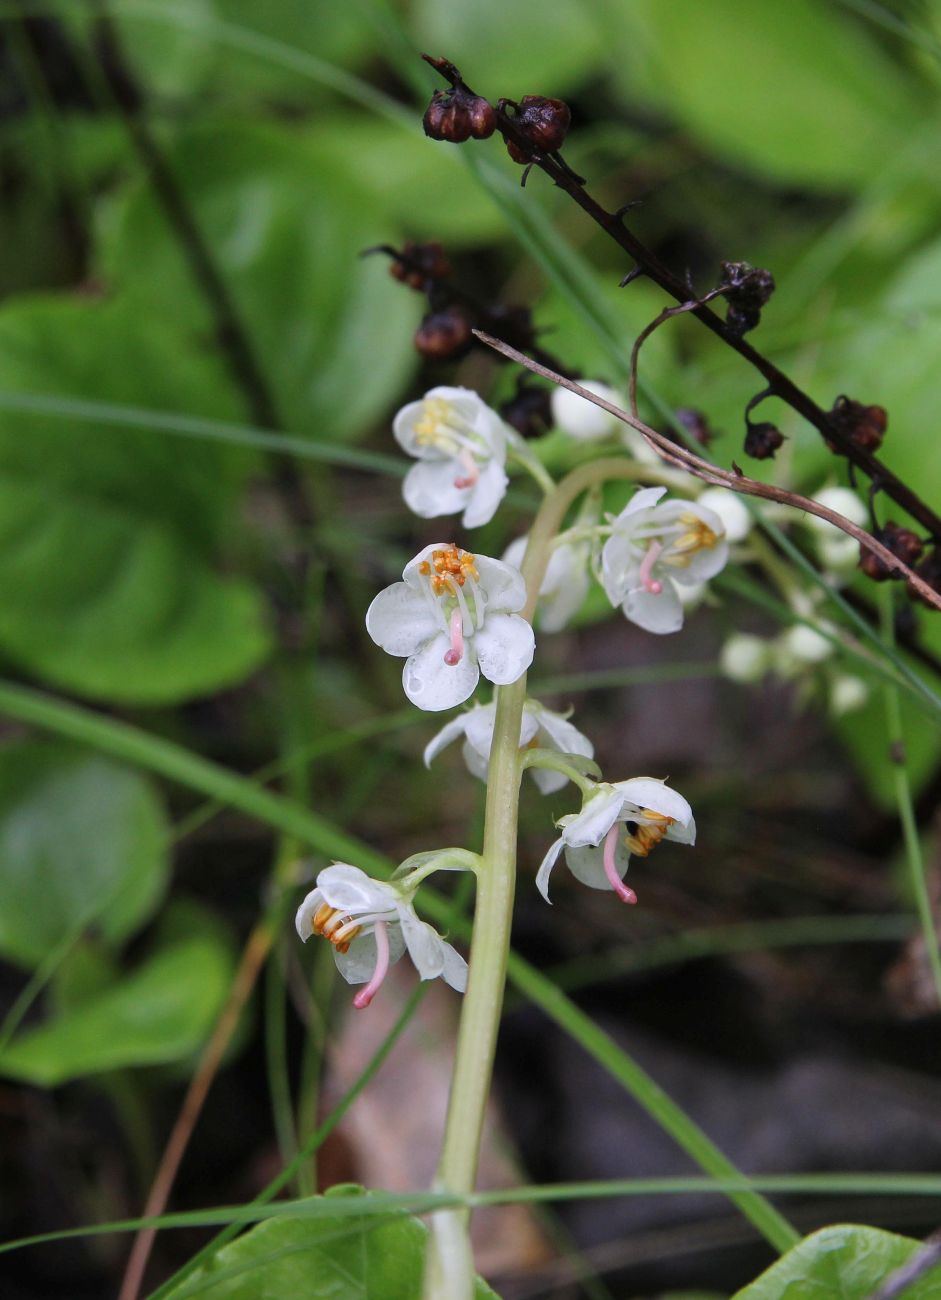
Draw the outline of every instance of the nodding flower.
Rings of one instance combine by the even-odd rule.
[[[296,913],[296,930],[304,943],[312,936],[325,937],[333,946],[336,966],[347,983],[365,985],[352,1000],[357,1009],[368,1007],[384,980],[390,966],[407,951],[422,980],[440,977],[459,992],[465,991],[468,969],[462,957],[429,925],[417,917],[412,902],[414,894],[390,882],[376,881],[354,865],[336,862],[319,873],[315,889],[307,894]]]
[[[716,512],[693,501],[674,499],[657,504],[666,491],[665,487],[640,489],[617,517],[611,519],[611,534],[602,551],[602,582],[613,605],[620,605],[627,618],[652,633],[665,634],[680,630],[685,612],[676,586],[695,586],[716,575],[724,566],[729,555],[724,523]]]
[[[517,436],[475,392],[464,388],[441,386],[431,390],[420,400],[402,407],[394,419],[393,434],[402,448],[420,462],[410,469],[402,485],[405,502],[413,512],[424,519],[463,512],[463,526],[470,528],[484,525],[493,517],[509,483],[504,469],[507,443]]]
[[[517,680],[531,664],[535,646],[532,628],[516,611],[523,608],[526,598],[525,586],[519,571],[499,560],[472,554],[452,543],[434,543],[424,548],[404,569],[403,579],[376,595],[366,615],[367,630],[374,641],[392,655],[408,657],[403,672],[403,684],[407,697],[420,708],[434,712],[450,708],[470,698],[481,674],[500,686]]]
[[[549,877],[560,853],[564,848],[566,862],[575,877],[592,888],[614,891],[624,903],[637,903],[636,893],[623,883],[631,855],[646,857],[664,839],[690,845],[694,843],[696,830],[690,805],[680,794],[656,778],[640,777],[616,783],[598,783],[586,797],[580,813],[565,816],[557,822],[563,833],[549,849],[537,873],[536,883],[547,902]]]
[[[462,750],[464,760],[471,774],[486,782],[495,722],[496,704],[477,706],[449,721],[424,749],[424,760],[426,767],[449,744],[460,737],[465,738]],[[591,758],[594,752],[592,743],[564,715],[548,709],[535,699],[527,698],[523,706],[519,745],[521,750],[532,747]],[[542,793],[548,794],[562,789],[570,778],[563,772],[533,767],[528,772]]]

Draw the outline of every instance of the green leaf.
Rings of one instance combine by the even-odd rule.
[[[411,338],[420,313],[418,299],[390,277],[386,258],[359,256],[366,247],[396,240],[395,223],[368,186],[357,180],[355,156],[330,164],[298,133],[270,126],[240,123],[197,128],[183,133],[168,151],[169,161],[229,287],[242,322],[275,393],[282,419],[293,431],[332,441],[349,439],[385,413],[417,360]],[[118,212],[103,253],[106,272],[143,311],[153,311],[167,320],[183,320],[195,338],[209,327],[206,309],[160,208],[148,187],[134,189]]]
[[[872,1291],[919,1248],[920,1243],[912,1239],[866,1226],[840,1225],[825,1228],[808,1236],[773,1265],[755,1281],[736,1293],[732,1300],[867,1300]],[[916,1282],[905,1291],[906,1300],[941,1300],[941,1280]]]
[[[278,1218],[266,1220],[220,1251],[209,1265],[169,1292],[168,1300],[182,1300],[195,1295],[213,1300],[308,1300],[417,1300],[420,1293],[427,1229],[415,1218],[400,1216],[381,1217],[372,1215],[359,1218],[316,1219]],[[475,1300],[497,1300],[496,1294],[478,1277],[475,1289]]]
[[[53,1087],[77,1078],[123,1067],[172,1063],[189,1057],[205,1042],[227,993],[234,966],[229,946],[210,934],[169,945],[110,988],[91,997],[43,1025],[20,1035],[0,1056],[0,1073],[44,1087]]]
[[[150,783],[137,773],[107,759],[47,742],[16,743],[0,749],[0,955],[26,967],[36,966],[63,937],[92,922],[108,943],[119,944],[150,916],[165,887],[167,827],[161,803]]]
[[[239,681],[265,658],[270,645],[260,597],[248,583],[222,572],[231,551],[232,511],[254,455],[217,444],[189,443],[183,453],[175,440],[127,426],[98,427],[49,415],[0,412],[0,652],[53,683],[95,698],[130,703],[171,703]],[[91,303],[50,297],[13,301],[0,313],[0,390],[35,391],[231,418],[234,413],[217,366],[204,356],[189,356],[158,321],[121,303]]]
[[[492,99],[502,96],[518,99],[525,94],[539,94],[557,97],[574,88],[590,74],[607,41],[603,27],[577,0],[554,0],[550,15],[540,0],[476,0],[472,6],[461,0],[414,0],[409,23],[417,48],[457,61],[473,89]]]
[[[637,0],[629,6],[610,2],[606,5],[615,84],[631,97],[652,97],[694,136],[733,161],[776,178],[829,188],[868,179],[894,151],[903,146],[925,112],[914,86],[854,21],[819,0],[789,0],[788,5],[753,5],[745,15],[738,0]]]

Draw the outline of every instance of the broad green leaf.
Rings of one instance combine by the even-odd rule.
[[[231,951],[215,936],[185,940],[164,948],[113,986],[37,1028],[21,1034],[0,1056],[0,1073],[45,1087],[55,1087],[72,1079],[124,1067],[173,1063],[191,1056],[205,1042],[229,988],[233,967]]]
[[[98,427],[49,415],[0,412],[0,650],[16,663],[55,684],[95,698],[131,703],[170,703],[237,682],[263,660],[270,646],[260,597],[248,583],[226,572],[234,548],[232,518],[252,455],[216,444],[186,442],[123,426]],[[159,322],[120,303],[92,303],[49,297],[10,302],[0,314],[0,390],[33,391],[230,418],[234,413],[220,370],[205,356],[188,355]]]
[[[390,278],[386,258],[359,256],[368,246],[397,240],[396,225],[369,187],[357,180],[355,156],[333,166],[307,144],[303,132],[252,123],[200,127],[183,133],[169,152],[170,163],[222,272],[262,367],[274,390],[283,422],[293,431],[331,442],[362,433],[372,420],[384,414],[416,361],[411,337],[421,311],[417,297]],[[181,322],[182,337],[199,337],[208,327],[207,311],[151,190],[141,186],[121,205],[103,251],[105,272],[141,309]]]
[[[919,1248],[920,1242],[868,1226],[840,1225],[825,1228],[808,1236],[773,1265],[755,1281],[736,1293],[732,1300],[866,1300],[881,1283]],[[920,1280],[905,1290],[906,1300],[941,1300],[941,1280]]]
[[[341,173],[355,157],[358,177],[369,186],[376,205],[387,212],[390,220],[410,237],[439,240],[452,250],[455,244],[479,245],[506,234],[505,220],[465,166],[461,150],[423,136],[416,112],[413,133],[386,122],[338,115],[325,121],[321,117],[306,139],[325,174]]]
[[[628,99],[651,97],[696,138],[733,161],[778,179],[830,189],[868,178],[905,139],[926,111],[937,111],[936,105],[922,105],[915,87],[850,17],[819,0],[789,0],[788,5],[752,5],[744,12],[739,0],[637,0],[629,6],[610,0],[605,4],[614,83]]]
[[[121,942],[148,918],[165,887],[167,872],[165,849],[167,829],[161,804],[148,779],[110,760],[48,742],[24,742],[0,747],[0,955],[28,968],[40,963],[52,947],[84,925],[92,925],[111,945]]]
[[[197,1296],[215,1300],[369,1300],[415,1300],[420,1294],[427,1229],[416,1218],[400,1216],[386,1218],[372,1215],[360,1218],[314,1219],[274,1218],[261,1223],[218,1252],[211,1264],[169,1292],[168,1300],[185,1300]],[[475,1300],[497,1300],[496,1294],[479,1278],[475,1290]]]
[[[457,61],[469,83],[478,92],[494,100],[501,96],[517,99],[528,93],[558,98],[587,78],[607,43],[602,24],[577,0],[554,0],[550,13],[539,0],[477,0],[471,5],[459,0],[414,0],[409,22],[416,48]]]

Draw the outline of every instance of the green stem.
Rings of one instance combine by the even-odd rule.
[[[907,767],[901,711],[898,688],[887,683],[884,688],[889,746],[889,761],[892,767],[896,804],[903,835],[911,885],[920,919],[924,941],[938,999],[941,1005],[941,957],[937,929],[927,887],[924,861]],[[894,649],[894,590],[887,583],[882,592],[881,614],[883,638],[890,649]]]
[[[519,742],[526,683],[525,673],[515,683],[496,688],[496,712],[489,767],[484,836],[471,945],[468,986],[463,1002],[443,1146],[435,1185],[448,1192],[468,1194],[474,1190],[499,1025],[502,1014],[515,887],[519,788],[522,771]],[[603,458],[578,467],[565,477],[545,499],[534,520],[521,569],[528,593],[522,616],[531,622],[554,540],[571,505],[584,491],[611,478],[634,480],[650,471],[623,458]],[[433,1217],[424,1285],[425,1300],[472,1300],[474,1283],[472,1255],[468,1235],[469,1211],[462,1209],[445,1211]]]

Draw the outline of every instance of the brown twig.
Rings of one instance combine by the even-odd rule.
[[[749,343],[729,329],[726,323],[705,304],[690,308],[691,314],[762,374],[771,392],[813,425],[831,446],[835,448],[926,529],[937,543],[941,545],[941,519],[924,501],[873,454],[857,444],[793,381]],[[538,167],[560,188],[635,261],[638,272],[646,275],[680,304],[686,304],[690,297],[689,285],[673,273],[639,240],[623,224],[624,208],[614,213],[608,212],[589,194],[580,180],[556,155],[533,152],[531,142],[509,114],[497,110],[497,127],[505,141],[511,142],[531,157],[533,165]],[[459,81],[473,94],[454,65],[444,60],[428,60],[452,84]]]
[[[229,995],[201,1057],[164,1150],[141,1217],[152,1218],[163,1213],[184,1154],[207,1096],[249,996],[271,948],[273,932],[269,921],[261,921],[254,927],[246,943]],[[153,1228],[142,1228],[135,1237],[117,1300],[137,1300],[157,1231]]]
[[[941,610],[941,597],[924,580],[877,539],[847,518],[809,498],[750,478],[744,474],[723,470],[675,443],[634,416],[561,375],[542,365],[494,337],[475,330],[481,341],[529,370],[591,402],[640,432],[662,458],[712,485],[725,487],[732,491],[773,501],[817,516],[847,533],[878,557],[887,567],[890,573],[904,577],[912,588],[932,607]]]

